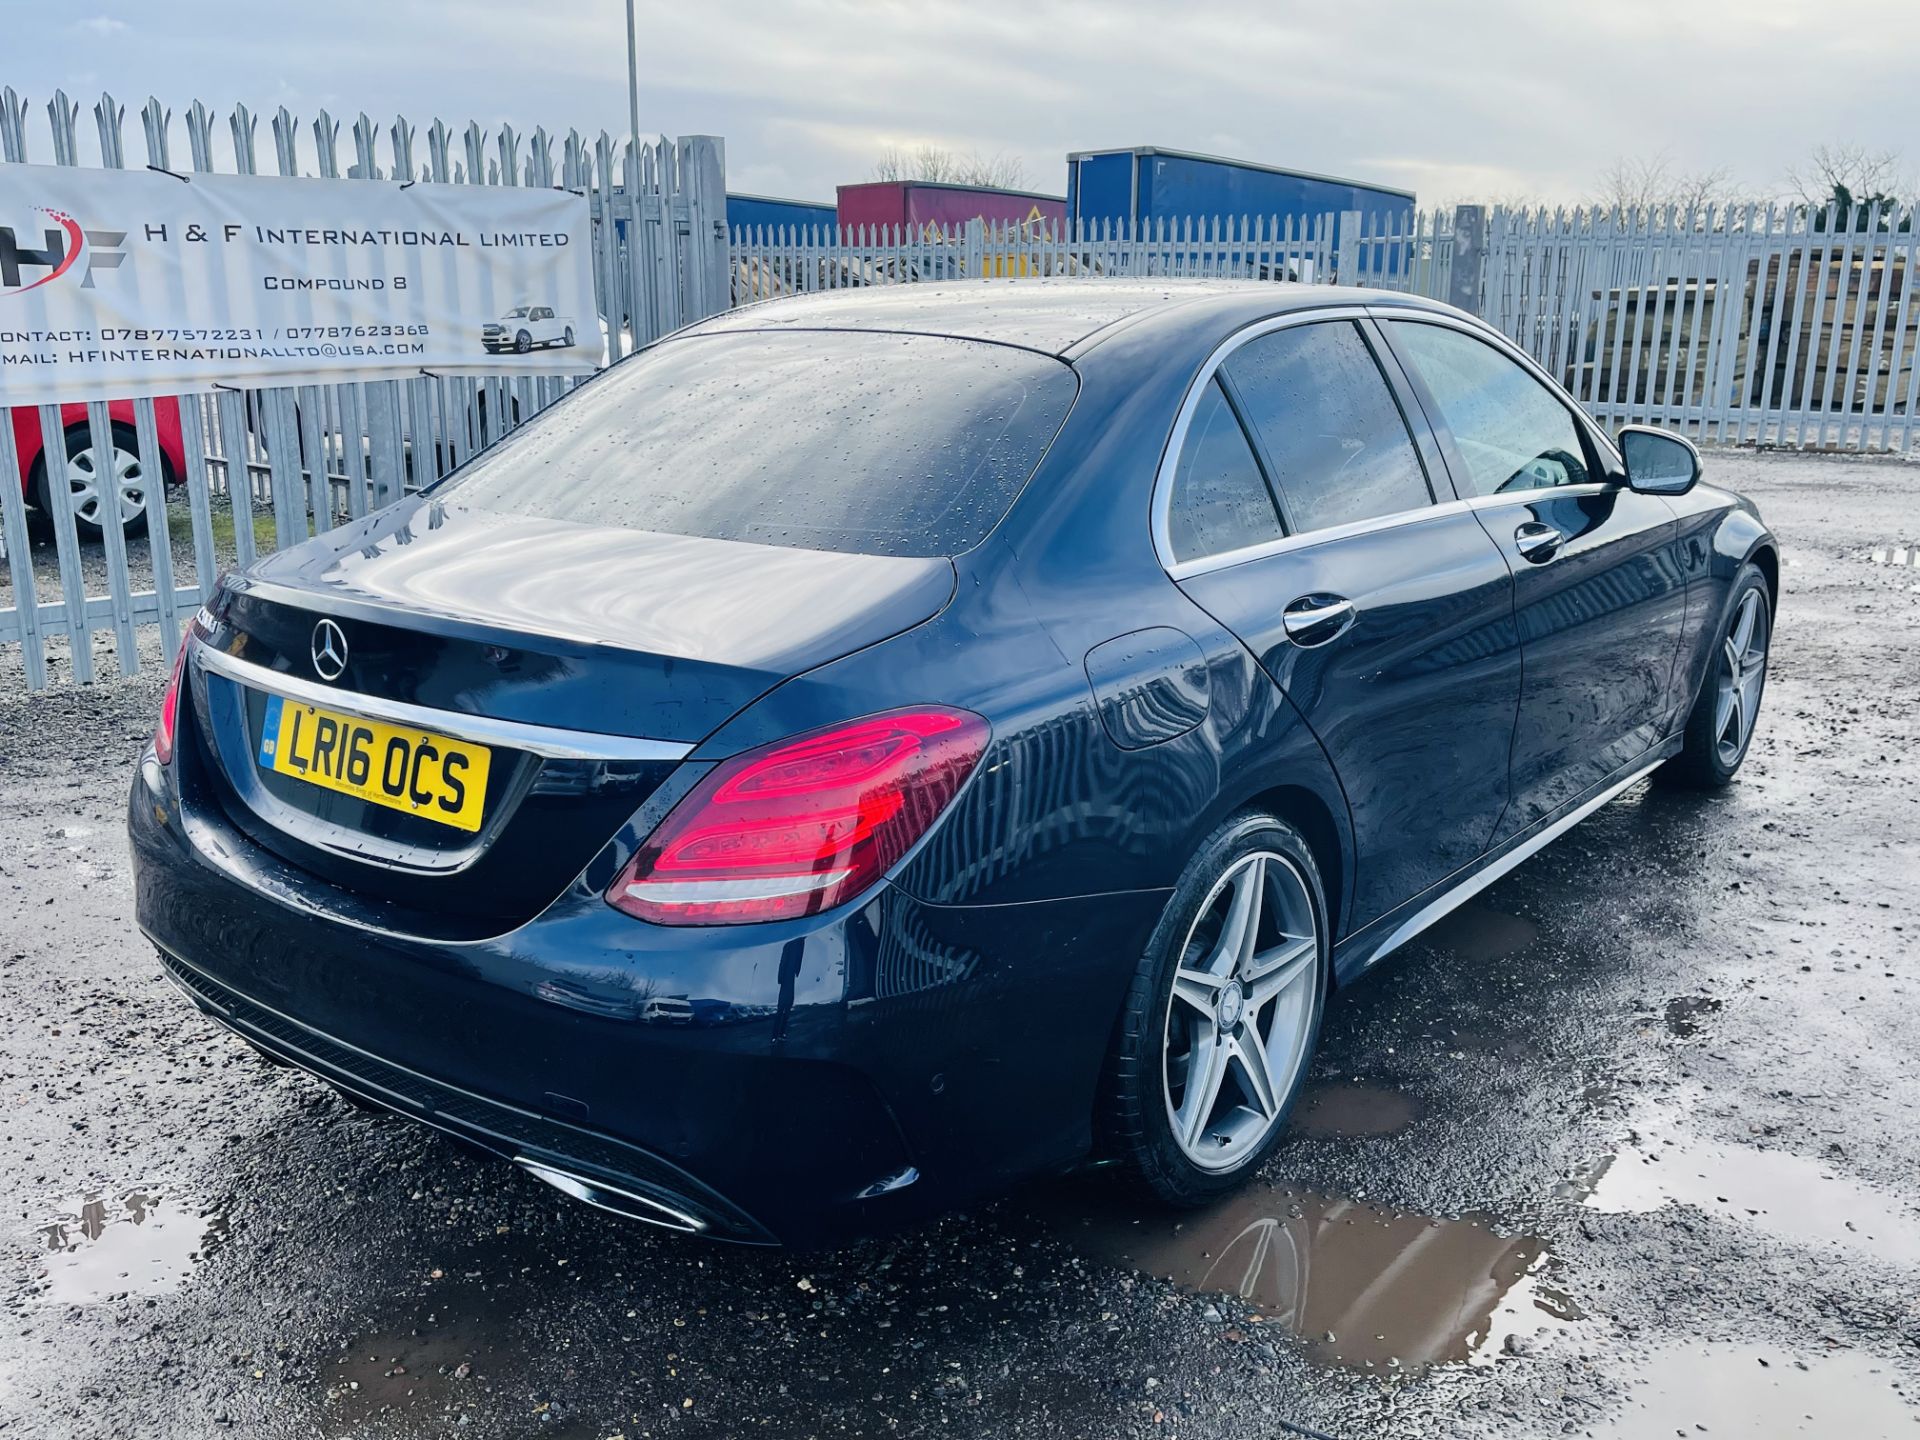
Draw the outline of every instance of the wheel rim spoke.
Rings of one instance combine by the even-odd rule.
[[[1745,655],[1751,644],[1755,629],[1758,604],[1758,592],[1749,592],[1742,603],[1731,638],[1731,650],[1736,657]]]
[[[1182,967],[1175,972],[1174,996],[1211,1022],[1217,1015],[1219,995],[1225,979],[1210,972]]]
[[[1196,1040],[1187,1072],[1187,1087],[1176,1120],[1177,1131],[1184,1145],[1190,1149],[1198,1143],[1204,1133],[1206,1124],[1215,1107],[1226,1072],[1228,1049],[1222,1036],[1210,1034]]]
[[[1237,873],[1226,918],[1206,968],[1224,978],[1242,972],[1257,940],[1265,884],[1266,864],[1264,857],[1255,857],[1253,861]]]
[[[1259,955],[1246,977],[1248,984],[1248,1009],[1254,1014],[1309,972],[1317,956],[1317,945],[1314,937],[1287,937],[1282,944]]]
[[[1720,687],[1716,699],[1716,712],[1714,730],[1715,738],[1725,738],[1736,705],[1735,688],[1730,684]]]
[[[1280,1104],[1275,1093],[1266,1050],[1256,1027],[1250,1023],[1241,1025],[1230,1041],[1230,1057],[1243,1078],[1243,1086],[1249,1099],[1264,1118],[1270,1121],[1277,1117]]]

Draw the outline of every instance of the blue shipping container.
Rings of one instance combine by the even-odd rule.
[[[1151,147],[1118,150],[1079,152],[1068,155],[1068,214],[1081,222],[1170,221],[1249,217],[1306,221],[1322,215],[1356,211],[1367,217],[1410,221],[1416,197],[1409,191],[1223,158]]]
[[[730,230],[748,227],[831,228],[836,222],[836,206],[830,202],[812,202],[730,193],[726,197],[727,224]]]

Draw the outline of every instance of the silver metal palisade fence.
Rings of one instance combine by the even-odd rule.
[[[72,506],[52,503],[31,518],[24,502],[66,488],[22,473],[0,383],[0,691],[41,690],[62,674],[80,683],[97,677],[96,645],[111,648],[110,666],[129,676],[146,660],[171,660],[183,628],[222,570],[384,505],[444,474],[563,394],[575,382],[559,379],[449,379],[423,375],[416,378],[183,396],[178,404],[186,466],[169,504],[148,502],[145,533],[122,533],[117,484],[99,485],[101,525],[78,525]],[[0,165],[28,162],[350,179],[565,187],[588,195],[593,218],[594,285],[607,361],[730,304],[724,219],[724,147],[716,137],[653,137],[636,146],[613,137],[432,123],[423,130],[402,116],[383,126],[361,113],[343,143],[340,123],[323,110],[307,125],[282,106],[269,121],[272,149],[264,151],[258,118],[243,104],[223,116],[196,102],[180,120],[153,98],[139,112],[146,159],[130,157],[122,105],[101,95],[85,128],[78,103],[56,92],[40,117],[13,88],[0,90]],[[162,465],[156,401],[136,402],[134,435],[115,434],[104,394],[80,418],[45,405],[31,419],[55,465],[69,453],[68,431],[82,437],[76,466],[110,455],[157,478]]]
[[[734,230],[730,247],[734,304],[826,290],[927,280],[1053,277],[1205,277],[1314,282],[1345,276],[1344,282],[1445,293],[1451,250],[1451,215],[1411,214],[1403,218],[1325,215],[1310,217],[1237,217],[1176,221],[1070,223],[1064,226],[980,221],[957,227],[753,227]]]
[[[979,276],[1207,276],[1362,285],[1440,298],[1479,314],[1531,353],[1604,423],[1644,422],[1676,426],[1705,441],[1905,453],[1913,447],[1920,410],[1920,311],[1912,284],[1920,231],[1911,207],[1857,207],[1850,212],[1752,206],[1636,214],[1460,208],[1396,217],[1229,218],[1140,224],[974,224],[949,230],[735,230],[730,247],[735,303],[824,289]]]
[[[353,125],[350,158],[324,111],[306,132],[284,108],[270,122],[279,174],[568,186],[592,197],[595,281],[610,360],[708,312],[792,294],[933,280],[1130,276],[1206,276],[1367,286],[1440,298],[1482,316],[1527,350],[1604,423],[1668,424],[1707,442],[1908,453],[1920,435],[1920,311],[1913,284],[1920,230],[1910,206],[1815,211],[1786,206],[1624,213],[1504,210],[1472,206],[1367,219],[1356,213],[1057,227],[977,222],[951,229],[724,230],[722,145],[709,137],[661,138],[633,150],[608,137],[565,136],[557,165],[548,134],[431,125],[423,137],[403,118],[384,130],[362,114]],[[219,570],[386,503],[462,462],[565,391],[567,381],[421,379],[194,396],[181,406],[189,475],[172,507],[152,507],[148,536],[126,538],[111,524],[83,546],[72,513],[55,505],[30,534],[9,426],[0,423],[0,691],[44,688],[60,666],[77,682],[95,678],[94,644],[108,637],[120,672],[138,669],[142,626],[155,654],[168,654]],[[237,173],[255,174],[255,117],[237,106],[222,125],[198,103],[184,116],[191,168],[212,171],[217,140]],[[10,90],[0,91],[0,163],[27,160],[29,108]],[[79,164],[78,106],[59,94],[47,107],[51,158]],[[106,95],[93,110],[101,165],[124,166],[121,109]],[[152,100],[141,113],[149,164],[173,169],[172,116]],[[158,451],[152,402],[137,406],[139,459],[151,472]],[[102,402],[83,422],[97,443],[110,423]],[[61,436],[61,417],[48,407],[37,418],[46,440]]]
[[[1711,443],[1751,443],[1851,451],[1910,451],[1920,416],[1920,314],[1914,283],[1920,233],[1914,208],[1871,205],[1845,212],[1780,206],[1622,214],[1491,212],[1477,311],[1554,372],[1598,420],[1670,425]]]

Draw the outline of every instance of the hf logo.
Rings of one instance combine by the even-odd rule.
[[[120,248],[127,233],[83,229],[72,215],[38,206],[36,210],[56,223],[43,229],[38,245],[30,234],[23,237],[11,226],[0,225],[0,299],[32,291],[68,275],[78,267],[80,289],[94,289],[96,271],[118,269],[128,256]]]

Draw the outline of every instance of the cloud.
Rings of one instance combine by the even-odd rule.
[[[80,28],[97,35],[106,36],[117,34],[128,29],[127,22],[110,16],[100,15],[79,22]]]
[[[1882,146],[1920,132],[1920,87],[1911,83],[1911,57],[1920,51],[1920,7],[1909,0],[1849,0],[1844,15],[1791,0],[1614,0],[1596,7],[1531,1],[1271,0],[1258,6],[1167,6],[1159,0],[979,0],[939,6],[916,0],[729,0],[729,4],[641,6],[641,126],[650,132],[721,134],[736,187],[819,199],[866,174],[887,145],[932,142],[960,151],[1018,156],[1034,188],[1064,191],[1067,152],[1138,144],[1197,150],[1414,188],[1425,202],[1525,195],[1554,204],[1581,200],[1615,158],[1668,152],[1677,173],[1725,167],[1763,193],[1818,142]],[[132,110],[154,89],[177,115],[198,98],[223,113],[240,100],[264,114],[284,102],[306,129],[323,102],[350,124],[354,115],[491,126],[623,134],[627,125],[624,5],[614,0],[544,6],[533,24],[523,0],[332,0],[324,7],[265,6],[237,27],[232,0],[169,0],[166,27],[142,27],[139,47],[75,45],[73,24],[24,12],[7,20],[10,72],[79,94],[76,70],[90,67]],[[103,15],[82,24],[105,36],[124,23]]]

